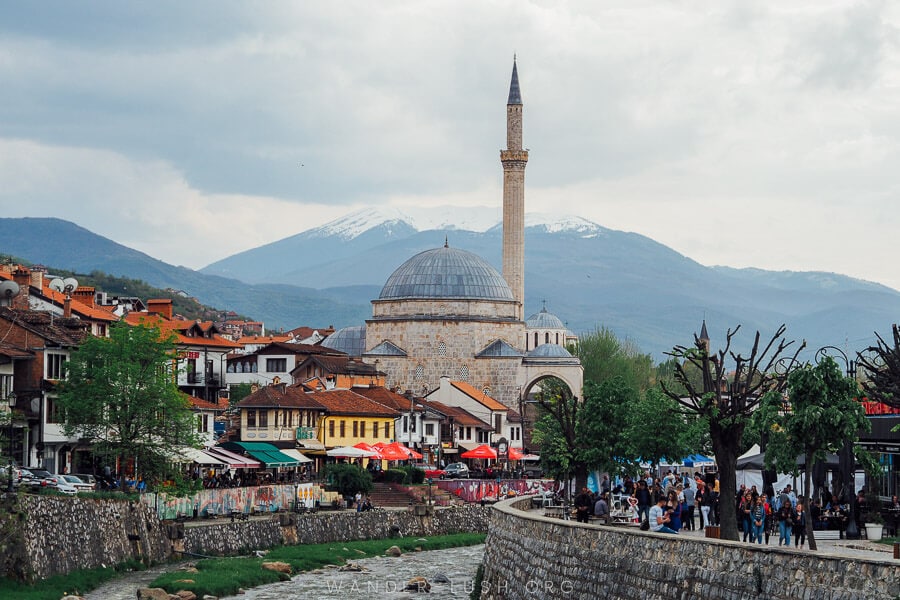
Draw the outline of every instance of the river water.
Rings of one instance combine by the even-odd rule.
[[[298,574],[289,581],[266,585],[250,589],[240,596],[230,596],[227,600],[274,600],[314,598],[318,600],[425,597],[431,599],[461,599],[470,597],[477,568],[483,559],[484,545],[448,549],[406,553],[399,557],[377,557],[352,561],[364,569],[360,572],[346,571],[330,568]],[[160,573],[174,567],[170,565],[130,574],[111,582],[85,595],[86,600],[134,600],[138,588],[145,587]],[[426,596],[405,591],[406,584],[412,577],[424,577],[431,585],[430,593]],[[436,582],[442,576],[448,579],[446,583]]]

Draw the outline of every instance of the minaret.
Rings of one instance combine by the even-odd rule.
[[[515,57],[507,106],[507,150],[501,150],[501,161],[504,173],[503,190],[503,226],[502,273],[518,304],[517,315],[520,320],[524,320],[524,176],[529,152],[522,147],[522,114],[523,108],[519,86]]]

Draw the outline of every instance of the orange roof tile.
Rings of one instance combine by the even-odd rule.
[[[451,381],[450,384],[481,404],[490,410],[495,411],[507,411],[509,408],[486,394],[482,391],[475,388],[471,385],[465,382],[455,381]]]
[[[471,426],[483,429],[491,429],[491,425],[488,424],[461,408],[447,405],[437,401],[429,400],[427,404],[442,413],[452,418],[455,424],[465,426]]]
[[[327,391],[310,393],[309,396],[328,410],[330,414],[339,415],[346,415],[392,417],[398,416],[398,411],[368,399],[350,390],[333,389]]]

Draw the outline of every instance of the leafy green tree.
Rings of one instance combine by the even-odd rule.
[[[760,332],[756,333],[749,357],[731,350],[732,339],[741,326],[727,332],[725,349],[710,353],[706,342],[695,335],[693,347],[677,346],[668,354],[675,359],[675,387],[661,381],[664,393],[678,403],[686,415],[693,415],[708,423],[711,443],[719,471],[720,497],[726,500],[720,504],[721,538],[738,540],[736,504],[727,500],[736,496],[736,461],[743,448],[743,434],[752,414],[767,391],[782,392],[786,385],[786,375],[797,363],[797,355],[806,344],[801,344],[793,355],[787,355],[786,351],[793,342],[784,340],[785,325],[781,326],[765,345],[761,345]],[[787,368],[775,370],[776,365],[785,360]],[[729,361],[734,366],[730,369],[726,366]],[[699,383],[694,371],[700,374]]]
[[[62,382],[58,405],[65,435],[81,437],[92,444],[95,455],[112,464],[115,459],[135,461],[136,474],[152,485],[171,474],[173,448],[200,445],[189,400],[177,387],[173,370],[175,347],[172,338],[164,339],[157,328],[116,324],[110,329],[110,338],[89,337],[70,357],[66,364],[66,379]]]
[[[687,419],[679,404],[667,396],[659,388],[650,388],[645,393],[644,398],[634,404],[628,416],[628,421],[625,431],[633,455],[655,466],[665,459],[677,460],[698,449],[697,445],[700,436],[697,425],[698,421],[693,414]]]
[[[239,402],[251,394],[252,387],[252,383],[241,383],[230,386],[229,391],[229,409],[234,409],[238,402]]]
[[[325,475],[326,481],[338,491],[343,496],[354,496],[357,492],[364,493],[370,492],[373,488],[373,483],[372,476],[367,470],[363,469],[356,465],[343,463],[328,464],[325,469]]]
[[[860,431],[868,431],[870,427],[863,408],[856,400],[859,390],[856,381],[845,376],[835,361],[829,356],[814,366],[805,365],[792,371],[789,376],[787,402],[777,393],[766,394],[758,412],[754,417],[768,424],[769,442],[766,451],[766,465],[782,472],[798,474],[797,455],[806,454],[804,490],[812,490],[812,465],[825,461],[829,453],[837,452],[842,446],[845,439],[857,440]],[[811,519],[807,519],[807,533],[811,550],[817,550]],[[821,490],[814,489],[812,497],[821,497]]]
[[[610,329],[602,327],[580,338],[576,352],[584,369],[584,380],[599,384],[616,377],[623,379],[627,385],[641,392],[655,384],[655,371],[652,356],[642,353],[631,341],[620,341]]]
[[[579,411],[576,427],[574,460],[583,462],[589,469],[597,469],[614,475],[632,473],[636,468],[633,450],[633,440],[627,435],[623,435],[632,419],[631,415],[640,401],[640,396],[637,390],[627,385],[622,377],[614,377],[599,384],[589,381],[584,384],[584,408]]]

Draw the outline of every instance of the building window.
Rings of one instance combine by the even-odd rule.
[[[556,339],[555,343],[558,345],[559,345],[559,335],[558,331],[555,335],[555,339]]]
[[[495,432],[500,433],[502,433],[501,424],[502,426],[502,415],[498,413],[494,415],[494,421],[495,419],[494,428]]]
[[[353,437],[355,438],[359,436],[358,421],[354,420],[352,423]]]
[[[287,362],[287,358],[270,358],[266,360],[266,372],[273,373],[282,373],[286,372]]]
[[[545,335],[545,343],[549,343],[550,341],[550,339],[549,332],[546,332]]]
[[[467,382],[469,378],[469,371],[467,365],[462,365],[458,371],[458,378],[460,381]]]
[[[488,386],[484,386],[482,389],[483,396],[484,395],[490,395],[491,391],[489,387]]]
[[[256,427],[256,410],[247,410],[247,427],[252,428]]]
[[[384,437],[390,439],[391,437],[390,423],[388,422],[384,424]]]
[[[469,440],[473,439],[472,438],[472,428],[470,427],[465,427],[464,429],[465,435],[464,439]]]
[[[48,353],[46,356],[46,378],[52,380],[59,380],[64,379],[64,366],[67,359],[65,354]]]
[[[417,417],[414,415],[412,415],[411,420],[411,432],[416,432],[417,422]]]
[[[4,400],[9,397],[9,392],[13,391],[12,390],[13,380],[13,375],[0,375],[0,399]]]
[[[441,341],[438,345],[438,356],[444,357],[446,354],[447,348],[445,342]]]
[[[335,437],[335,423],[332,419],[332,421],[329,421],[328,426],[329,426],[328,430],[330,439]]]
[[[46,405],[46,414],[45,412],[46,423],[58,423],[62,422],[59,408],[55,397],[48,397]]]
[[[379,424],[377,421],[373,423],[373,436],[374,438],[378,438]]]
[[[341,420],[339,423],[339,436],[342,438],[346,436],[346,424],[345,420]]]
[[[268,410],[259,410],[259,428],[268,428]]]
[[[432,423],[429,423],[425,424],[425,435],[428,436],[433,436],[434,434],[434,424]]]
[[[417,364],[415,368],[414,378],[417,380],[422,380],[424,377],[424,369],[423,365],[419,364]]]
[[[409,420],[408,416],[403,416],[402,419],[402,428],[404,432],[408,432],[409,430]]]
[[[360,421],[359,430],[359,437],[366,437],[366,422],[364,421]]]
[[[534,332],[534,344],[536,348],[538,344],[538,332]]]

